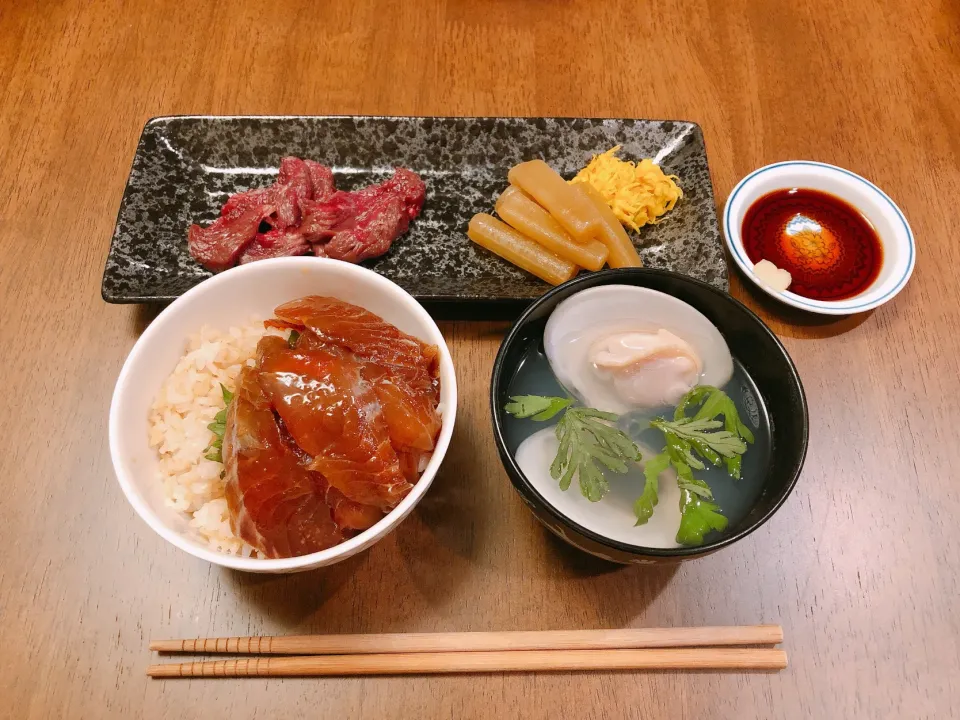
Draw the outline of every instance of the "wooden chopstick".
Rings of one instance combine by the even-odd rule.
[[[245,658],[215,661],[150,665],[146,674],[158,678],[199,677],[262,677],[384,675],[552,671],[612,670],[778,670],[787,667],[786,653],[782,649],[764,648],[672,648],[662,649],[572,650],[552,651],[537,650],[517,651],[416,653]]]
[[[162,652],[301,655],[419,653],[438,652],[485,652],[504,651],[628,649],[760,645],[773,645],[784,641],[780,625],[755,625],[749,626],[551,631],[486,632],[400,634],[336,635],[210,638],[152,641],[149,649]]]

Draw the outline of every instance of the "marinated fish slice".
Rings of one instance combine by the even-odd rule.
[[[643,267],[642,262],[637,251],[622,225],[599,192],[588,183],[579,183],[570,186],[575,192],[582,193],[596,208],[602,220],[602,225],[596,237],[607,247],[609,253],[607,261],[611,268],[634,267]]]
[[[330,547],[342,541],[342,535],[334,524],[323,495],[315,492],[308,480],[308,473],[288,455],[279,463],[267,453],[261,453],[257,460],[238,463],[237,477],[242,478],[237,487],[242,488],[243,480],[251,481],[252,486],[242,493],[240,511],[234,513],[231,507],[231,517],[237,516],[235,532],[267,557],[286,557],[314,552]],[[291,517],[295,510],[305,504],[311,508],[309,523],[301,524]],[[228,507],[235,493],[227,493]]]
[[[225,497],[229,512],[231,528],[236,535],[267,557],[276,557],[273,544],[266,539],[259,529],[261,515],[260,510],[264,503],[275,495],[282,494],[286,485],[274,483],[272,474],[255,475],[254,471],[247,466],[244,470],[244,487],[239,480],[231,481],[232,475],[227,461],[229,443],[225,434],[223,454],[225,461]],[[234,476],[239,477],[239,469]],[[242,417],[243,410],[239,411]]]
[[[584,268],[595,271],[601,269],[605,263],[608,255],[607,247],[595,239],[582,244],[570,236],[550,214],[517,187],[510,185],[499,197],[495,206],[497,214],[509,225],[525,236],[535,241],[551,252]]]
[[[574,277],[579,269],[575,264],[552,253],[536,242],[522,235],[512,228],[488,214],[481,213],[474,216],[469,222],[467,234],[472,241],[510,262],[551,284],[558,285]]]
[[[429,453],[420,452],[415,450],[405,451],[400,450],[397,454],[401,469],[404,475],[411,484],[415,484],[426,466],[426,461],[429,457]]]
[[[419,392],[410,387],[403,379],[392,374],[389,369],[370,363],[363,365],[363,375],[373,386],[394,449],[398,451],[412,449],[428,452],[433,450],[441,425],[441,418],[436,411],[437,401],[433,392]]]
[[[376,507],[385,512],[392,510],[406,495],[413,485],[402,474],[397,456],[386,437],[371,457],[360,460],[356,459],[356,453],[328,454],[316,456],[311,467],[327,477],[331,485],[339,490],[355,502]]]
[[[383,365],[370,361],[362,363],[362,375],[374,388],[383,418],[386,423],[392,446],[400,458],[402,475],[411,483],[415,483],[422,470],[420,459],[434,449],[442,421],[436,409],[439,398],[439,383],[422,370]],[[327,343],[305,328],[296,343],[297,349],[307,350],[314,349],[330,353],[342,353],[340,349]],[[309,466],[313,461],[290,437],[290,445],[301,454],[301,462]],[[411,465],[403,466],[404,450],[410,449],[417,457]],[[402,376],[418,373],[419,380],[415,379],[413,385],[419,385],[422,389],[416,390]],[[281,421],[281,429],[285,430]]]
[[[508,174],[509,183],[518,187],[536,200],[538,204],[547,210],[568,233],[582,243],[586,243],[597,236],[602,222],[596,208],[579,193],[573,192],[573,188],[555,171],[542,160],[532,160],[512,167]]]
[[[334,347],[309,347],[310,343],[299,343],[293,349],[281,338],[267,336],[258,344],[259,366],[258,382],[298,446],[313,458],[310,468],[322,474],[329,484],[354,501],[387,510],[395,506],[411,487],[402,474],[372,385],[362,377],[360,363],[349,354]]]
[[[273,495],[259,507],[258,524],[270,555],[274,557],[291,557],[302,553],[293,552],[293,546],[307,545],[306,538],[313,535],[315,528],[296,526],[290,521],[303,503],[314,507],[318,505],[314,489],[307,484],[300,484]],[[303,544],[297,541],[300,535],[305,536]],[[332,517],[327,506],[325,510],[332,523]],[[325,498],[322,506],[326,507]]]
[[[267,557],[282,557],[312,553],[342,542],[342,533],[334,523],[324,496],[296,456],[282,439],[276,420],[256,382],[256,368],[245,368],[238,379],[237,390],[228,410],[223,447],[225,466],[225,493],[233,532]]]
[[[439,382],[423,368],[396,366],[379,364],[371,360],[362,362],[362,376],[373,388],[394,449],[398,452],[407,449],[429,453],[435,446],[441,425],[441,418],[436,409],[439,399]],[[318,349],[324,352],[341,352],[335,346],[331,346],[309,330],[304,329],[297,343],[297,348],[305,350]],[[413,483],[420,474],[404,472],[404,476]]]
[[[267,322],[272,326],[302,328],[308,328],[325,342],[348,349],[360,357],[401,368],[407,382],[422,383],[429,377],[431,384],[438,375],[438,352],[437,348],[401,331],[375,314],[355,305],[334,298],[319,296],[308,296],[277,307],[275,311],[277,320]]]
[[[331,487],[327,493],[326,499],[332,511],[334,520],[342,529],[362,531],[371,527],[384,517],[384,513],[375,507],[358,503],[349,499],[335,488]]]
[[[291,516],[289,520],[289,527],[300,528],[300,532],[289,535],[287,539],[292,556],[297,556],[311,552],[310,548],[319,544],[320,538],[316,536],[325,532],[328,518],[332,518],[332,513],[326,498],[327,493],[323,492],[324,505],[311,501],[302,502]],[[341,535],[344,528],[333,517],[333,521]]]

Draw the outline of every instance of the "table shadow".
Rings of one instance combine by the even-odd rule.
[[[431,486],[405,523],[414,526],[405,528],[396,536],[397,549],[402,557],[407,575],[422,596],[430,603],[439,603],[454,593],[482,557],[482,542],[493,519],[490,514],[495,510],[485,499],[486,495],[463,481],[472,468],[482,467],[482,458],[468,423],[459,423],[455,427],[449,449]]]
[[[545,528],[540,528],[548,556],[557,561],[548,565],[547,573],[560,582],[575,582],[587,598],[586,604],[597,614],[599,624],[604,627],[617,628],[635,626],[637,620],[665,589],[679,568],[679,562],[666,562],[649,565],[623,565],[599,558],[570,545]]]
[[[153,303],[151,304],[138,304],[133,315],[132,330],[138,338],[167,306],[167,303]]]
[[[243,602],[252,605],[284,627],[313,632],[356,632],[355,624],[342,607],[319,618],[321,608],[346,584],[354,581],[359,585],[369,582],[369,577],[357,577],[373,551],[393,555],[393,561],[380,556],[369,570],[374,574],[381,564],[397,563],[397,589],[416,588],[417,594],[431,604],[441,604],[457,589],[478,560],[480,550],[479,541],[490,518],[479,493],[470,491],[461,480],[468,468],[479,466],[478,453],[467,428],[461,425],[455,433],[448,453],[429,490],[411,514],[389,535],[378,541],[376,547],[331,566],[292,575],[257,575],[225,570],[223,576]],[[389,613],[378,617],[383,632],[400,620]]]
[[[231,585],[234,593],[246,604],[255,606],[266,615],[286,628],[301,627],[338,592],[366,562],[368,552],[361,552],[336,564],[310,571],[283,575],[257,574],[225,569],[222,574],[223,581]]]
[[[875,310],[845,315],[823,315],[797,308],[778,301],[764,292],[740,273],[740,284],[757,310],[779,322],[777,334],[796,339],[824,339],[834,337],[850,331],[867,321],[873,314]]]

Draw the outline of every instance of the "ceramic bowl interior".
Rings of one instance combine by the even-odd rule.
[[[730,253],[744,275],[765,292],[780,301],[795,307],[819,314],[842,315],[870,310],[891,300],[907,284],[915,264],[915,244],[912,231],[900,208],[877,186],[858,175],[839,167],[810,161],[789,161],[766,166],[755,171],[743,179],[730,194],[724,209],[723,228]],[[741,230],[743,219],[750,206],[760,198],[773,191],[795,187],[819,190],[841,198],[858,209],[876,229],[883,248],[883,263],[876,281],[862,293],[848,299],[825,301],[810,299],[788,291],[781,292],[771,288],[759,280],[742,243]]]
[[[411,296],[394,283],[365,268],[334,260],[306,257],[262,261],[228,270],[196,286],[164,309],[141,336],[127,358],[116,385],[110,410],[109,431],[112,460],[121,488],[137,513],[161,536],[187,553],[222,566],[254,572],[293,572],[335,563],[371,546],[398,525],[428,490],[445,454],[453,432],[457,406],[457,387],[452,359],[439,329],[426,311]],[[191,534],[184,515],[166,506],[158,476],[158,457],[148,443],[148,414],[155,395],[184,352],[187,338],[204,324],[222,328],[247,324],[252,317],[270,318],[276,305],[310,294],[329,295],[365,307],[411,335],[439,347],[440,357],[442,425],[435,451],[419,481],[398,506],[373,527],[332,548],[310,555],[280,559],[245,558],[217,552]]]
[[[556,288],[537,301],[517,320],[503,342],[495,363],[491,384],[491,407],[495,438],[504,467],[520,496],[548,528],[573,545],[593,554],[617,562],[652,562],[701,556],[741,540],[771,518],[791,492],[799,476],[806,452],[808,431],[807,407],[802,386],[794,365],[780,342],[756,315],[732,297],[701,282],[669,271],[633,269],[604,271],[585,275]],[[610,511],[608,529],[600,533],[594,521],[589,528],[571,518],[572,513],[564,510],[567,493],[577,493],[575,484],[566,493],[551,487],[544,492],[526,477],[515,459],[516,442],[506,424],[520,422],[503,411],[509,399],[511,382],[532,345],[541,341],[547,319],[558,303],[583,290],[613,283],[649,288],[676,297],[697,309],[720,330],[734,358],[741,363],[755,384],[771,423],[771,440],[769,458],[762,468],[762,488],[743,519],[728,528],[721,536],[699,547],[661,548],[646,547],[626,541],[633,518],[620,518]],[[563,500],[550,500],[560,494]]]

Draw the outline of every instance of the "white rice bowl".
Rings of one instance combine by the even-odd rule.
[[[324,258],[300,257],[267,260],[231,269],[199,284],[166,307],[136,341],[118,378],[110,408],[109,429],[110,451],[119,485],[133,509],[161,537],[191,555],[217,565],[252,572],[282,573],[301,571],[336,563],[364,550],[391,532],[410,512],[428,490],[450,444],[458,405],[456,379],[450,352],[438,327],[423,307],[399,286],[366,268]],[[258,340],[268,332],[286,335],[285,331],[265,330],[260,322],[251,323],[251,317],[270,318],[278,305],[312,294],[327,295],[362,306],[401,330],[439,348],[441,427],[436,446],[421,477],[402,501],[376,525],[327,550],[290,558],[261,558],[232,534],[224,500],[220,464],[203,458],[214,436],[207,426],[223,406],[221,382],[230,390],[243,364],[253,357]]]
[[[263,327],[262,321],[254,316],[248,324],[222,331],[207,325],[189,337],[185,352],[174,370],[161,387],[151,408],[149,418],[149,443],[157,450],[159,458],[158,480],[162,485],[166,504],[187,516],[190,533],[216,551],[249,556],[255,551],[236,536],[231,530],[222,477],[223,463],[207,459],[207,449],[216,438],[208,426],[225,406],[221,385],[231,392],[235,389],[236,378],[244,364],[254,365],[257,342],[265,335],[289,336],[289,331]]]

